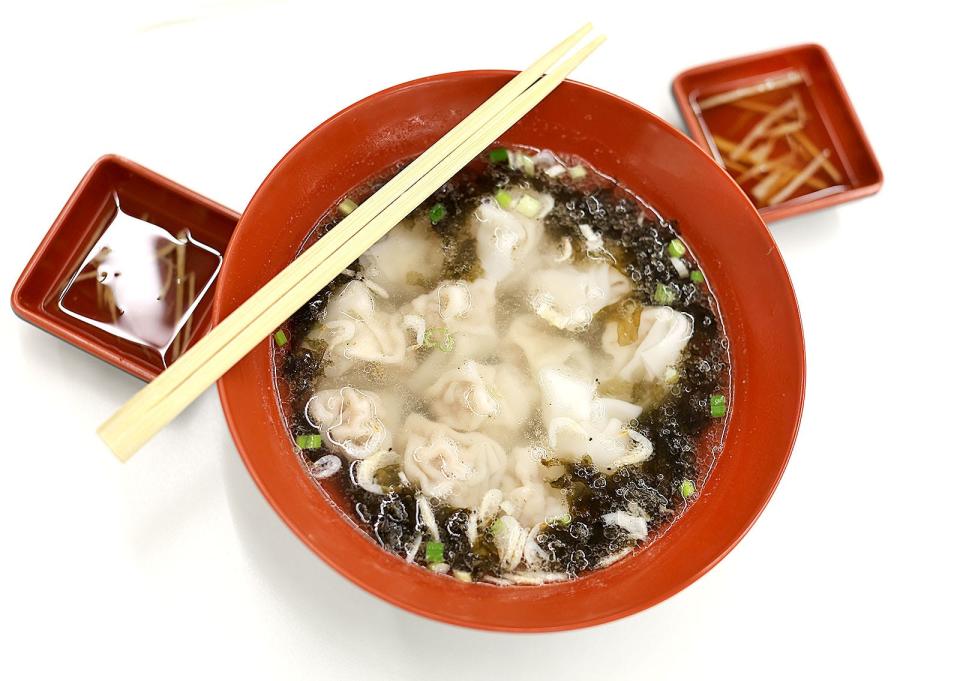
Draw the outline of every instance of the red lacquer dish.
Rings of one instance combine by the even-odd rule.
[[[84,176],[21,275],[10,298],[15,313],[36,326],[143,380],[151,380],[209,329],[212,296],[223,253],[240,215],[128,159],[110,155],[100,158]]]
[[[802,45],[710,64],[684,71],[673,82],[674,95],[691,137],[725,167],[747,193],[766,221],[781,219],[876,193],[882,185],[882,172],[855,111],[829,55],[821,46]]]

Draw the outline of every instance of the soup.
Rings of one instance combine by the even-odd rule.
[[[275,362],[290,435],[307,474],[346,502],[343,509],[378,545],[410,562],[457,579],[507,585],[559,582],[608,565],[660,537],[695,499],[722,444],[730,397],[728,346],[707,278],[676,230],[651,207],[581,161],[542,150],[496,148],[461,172],[306,304],[275,335]],[[380,184],[375,182],[344,199],[337,212],[344,215]],[[339,220],[336,214],[322,217],[311,242]]]

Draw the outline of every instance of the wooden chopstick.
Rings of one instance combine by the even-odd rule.
[[[178,361],[138,393],[99,428],[98,433],[120,460],[128,460],[140,447],[289,316],[471,160],[551,92],[578,65],[604,40],[596,39],[547,75],[542,75],[591,30],[589,23],[551,50],[494,95],[328,233],[183,354]]]

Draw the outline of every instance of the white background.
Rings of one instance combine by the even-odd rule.
[[[31,1],[0,9],[0,217],[5,245],[0,254],[0,288],[7,291],[86,168],[102,153],[118,152],[240,211],[281,154],[312,128],[344,105],[391,84],[436,72],[485,67],[520,68],[588,17],[610,36],[609,42],[574,75],[680,122],[667,87],[681,69],[722,58],[813,40],[829,48],[886,172],[886,185],[878,196],[771,226],[796,285],[806,332],[809,368],[806,410],[793,458],[774,499],[749,535],[718,567],[682,593],[647,612],[597,628],[553,635],[500,635],[453,628],[407,614],[350,585],[300,545],[259,495],[234,451],[213,389],[126,465],[118,464],[93,435],[95,427],[139,387],[138,382],[16,319],[10,311],[0,314],[3,426],[0,436],[0,678],[75,678],[85,669],[100,678],[210,678],[491,679],[904,677],[956,671],[958,466],[957,313],[958,46],[957,21],[922,3],[864,4],[866,14],[838,2],[706,3],[543,3],[448,2],[418,11],[411,2],[380,9],[361,3],[219,2],[108,3],[90,0],[57,5]]]

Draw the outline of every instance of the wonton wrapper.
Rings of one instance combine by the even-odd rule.
[[[538,394],[528,378],[517,368],[509,364],[489,365],[468,360],[443,373],[440,377],[424,394],[434,418],[460,431],[470,431],[484,429],[518,431],[530,414]]]
[[[342,388],[322,390],[313,395],[307,405],[307,414],[310,421],[318,427],[325,440],[334,450],[342,452],[353,459],[363,459],[381,450],[389,449],[392,439],[391,433],[378,415],[384,411],[383,402],[376,393],[358,390],[348,385]]]
[[[412,483],[418,486],[423,493],[453,506],[475,509],[489,489],[499,487],[506,465],[506,453],[498,443],[485,435],[476,432],[462,433],[444,424],[429,420],[415,413],[408,417],[403,427],[406,439],[403,454],[403,470]]]
[[[540,202],[540,214],[532,218],[519,213],[515,208],[503,208],[492,197],[483,201],[468,221],[467,228],[476,238],[477,256],[484,270],[484,277],[501,285],[502,291],[511,288],[518,279],[528,274],[523,265],[537,256],[537,250],[544,233],[542,218],[552,209],[554,202],[552,196],[533,191],[514,188],[508,191],[512,198],[512,205],[516,206],[518,199],[525,193]]]
[[[618,341],[617,322],[608,322],[602,337],[602,348],[611,357],[610,368],[611,374],[631,383],[646,381],[664,381],[668,368],[676,364],[693,333],[693,322],[691,316],[667,307],[645,307],[641,313],[637,330],[637,341],[622,347]]]
[[[569,331],[582,331],[590,324],[595,314],[603,308],[620,300],[632,290],[632,282],[606,262],[592,261],[587,264],[562,264],[539,270],[531,274],[526,284],[526,291],[531,307],[536,314],[556,328]]]
[[[589,455],[595,466],[609,470],[650,459],[654,448],[648,439],[630,427],[630,421],[638,417],[642,408],[619,399],[596,396],[596,384],[588,379],[573,375],[564,369],[547,367],[541,370],[539,376],[542,394],[542,415],[547,430],[548,444],[554,455],[562,460],[576,462]]]
[[[549,483],[563,473],[560,466],[546,467],[540,461],[549,454],[543,447],[515,447],[510,454],[509,468],[503,484],[505,495],[501,506],[505,512],[514,517],[526,528],[532,528],[564,516],[568,513],[568,507],[562,491],[552,487]]]
[[[407,300],[421,293],[437,279],[443,266],[443,255],[441,239],[431,227],[426,217],[417,220],[407,219],[398,224],[359,258],[364,278],[373,282],[388,292],[391,298],[398,301]]]
[[[307,335],[307,339],[325,342],[327,350],[323,358],[330,363],[325,370],[325,375],[331,377],[341,376],[347,373],[359,362],[368,362],[386,365],[399,365],[404,361],[409,340],[405,327],[404,316],[389,310],[389,304],[382,298],[377,300],[372,289],[362,280],[353,280],[332,294],[325,310],[324,317]]]

